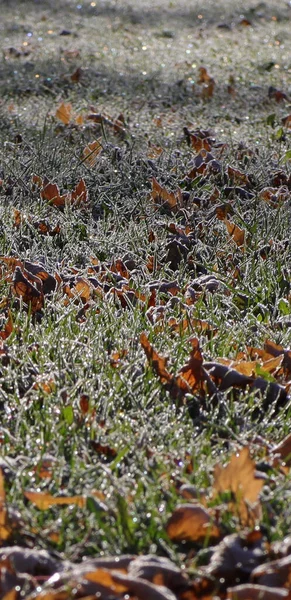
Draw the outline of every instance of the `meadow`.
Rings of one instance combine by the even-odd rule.
[[[290,4],[285,2],[229,1],[144,0],[62,1],[2,0],[0,84],[0,287],[0,542],[0,596],[6,600],[65,600],[81,598],[163,600],[290,598],[290,470],[291,292],[290,288],[291,118]]]

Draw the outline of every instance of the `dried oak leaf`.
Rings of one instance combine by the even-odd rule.
[[[167,534],[171,540],[178,541],[191,541],[200,542],[206,539],[212,538],[216,539],[220,537],[220,530],[211,514],[209,510],[199,504],[182,504],[176,508],[167,522],[166,529]]]
[[[290,598],[288,590],[281,588],[272,588],[265,586],[253,584],[244,584],[233,587],[227,589],[227,600],[281,600]]]
[[[218,580],[220,580],[223,588],[227,588],[228,586],[249,581],[249,577],[255,567],[264,561],[265,556],[265,552],[263,544],[262,534],[256,531],[244,536],[233,534],[226,536],[223,539],[215,549],[209,564],[204,571]]]
[[[177,384],[181,390],[185,390],[185,393],[189,392],[193,393],[198,390],[202,391],[203,385],[204,380],[205,382],[205,372],[202,367],[203,363],[203,359],[200,347],[198,338],[195,337],[190,340],[191,342],[192,348],[190,356],[188,363],[181,368],[177,376],[176,381]]]
[[[251,581],[257,584],[267,586],[272,588],[277,587],[281,587],[286,588],[290,591],[291,569],[291,554],[281,559],[265,563],[257,567],[252,571],[251,576]]]
[[[175,594],[167,588],[160,585],[156,585],[145,580],[144,579],[131,577],[128,575],[119,574],[112,573],[113,579],[115,583],[122,584],[126,586],[126,590],[130,595],[134,595],[138,600],[176,600],[177,598],[176,594]]]
[[[10,566],[11,570],[15,571],[18,573],[26,573],[32,575],[38,575],[49,576],[58,571],[61,571],[66,565],[66,563],[56,559],[51,556],[48,551],[44,550],[30,549],[17,546],[13,546],[11,547],[7,547],[0,549],[0,566],[5,560]]]
[[[287,466],[291,466],[291,434],[288,434],[281,442],[276,445],[271,447],[270,452],[271,455],[280,457],[280,460],[284,462]]]
[[[66,103],[62,102],[57,109],[55,114],[56,118],[60,120],[63,124],[68,125],[70,122],[72,114],[72,107],[71,103]]]
[[[151,197],[154,201],[155,204],[160,206],[171,212],[177,212],[180,206],[181,196],[181,190],[178,190],[175,194],[174,192],[170,192],[164,187],[159,184],[154,176],[152,179],[152,188]]]
[[[153,555],[145,555],[138,557],[129,564],[128,573],[130,577],[139,578],[149,581],[155,584],[164,586],[177,593],[188,585],[188,579],[174,563],[165,557],[160,557]]]
[[[240,228],[234,223],[225,218],[224,221],[225,224],[228,232],[230,236],[236,244],[239,247],[243,247],[245,243],[245,230]]]
[[[0,337],[4,340],[8,338],[10,336],[14,329],[14,327],[11,310],[9,308],[8,313],[8,317],[3,330],[0,331]]]
[[[86,496],[52,496],[50,493],[31,491],[28,490],[24,492],[24,496],[31,502],[36,505],[39,510],[46,510],[55,505],[76,505],[81,508],[85,508],[87,500]]]
[[[221,494],[228,491],[232,493],[235,499],[235,503],[233,507],[237,512],[242,525],[252,525],[255,520],[260,516],[260,511],[259,496],[265,481],[257,477],[255,464],[250,455],[249,447],[245,447],[233,454],[228,464],[224,467],[218,464],[215,465],[213,491],[214,495]]]
[[[25,304],[31,307],[32,312],[36,312],[42,309],[44,304],[44,294],[35,287],[24,275],[20,267],[18,265],[15,269],[12,282],[12,291],[18,298],[22,298]]]
[[[83,153],[83,160],[88,166],[93,167],[95,166],[98,160],[98,157],[102,149],[101,138],[98,139],[91,142],[84,148]]]

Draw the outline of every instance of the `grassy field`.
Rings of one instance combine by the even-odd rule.
[[[1,121],[0,204],[0,337],[1,475],[0,480],[0,598],[59,600],[75,598],[183,600],[202,598],[290,598],[290,456],[291,306],[290,283],[291,98],[290,9],[289,3],[167,0],[137,2],[133,0],[11,1],[2,0],[0,84]]]

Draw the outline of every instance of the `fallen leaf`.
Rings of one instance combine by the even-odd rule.
[[[154,176],[152,179],[152,189],[151,196],[155,203],[155,204],[160,205],[168,209],[173,212],[176,212],[178,208],[178,200],[177,195],[172,192],[168,192],[168,190],[164,187],[159,184]]]
[[[93,167],[95,166],[98,160],[98,157],[102,149],[101,138],[90,143],[84,148],[83,153],[83,160],[88,166]]]
[[[36,312],[42,309],[44,304],[44,297],[43,293],[38,290],[23,274],[20,267],[16,266],[14,273],[12,285],[12,291],[17,297],[22,298],[23,302],[27,305],[31,307],[32,312]]]
[[[258,514],[259,502],[259,496],[265,481],[257,477],[255,471],[256,467],[254,462],[251,458],[249,448],[246,446],[239,451],[233,454],[228,464],[224,466],[216,464],[214,468],[214,478],[213,491],[214,495],[222,494],[228,491],[234,495],[235,501],[234,508],[237,512],[243,526],[250,524],[252,525]]]
[[[220,538],[220,531],[209,511],[200,504],[182,504],[175,509],[168,521],[166,527],[167,534],[171,540],[178,541],[200,541],[211,538]]]
[[[46,510],[55,505],[70,505],[74,504],[83,509],[86,505],[87,499],[85,496],[53,496],[48,493],[42,492],[29,491],[25,491],[24,496],[34,504],[36,505],[39,510]]]
[[[231,221],[227,220],[229,219],[224,219],[224,222],[227,228],[228,232],[230,236],[234,241],[238,247],[240,247],[244,246],[245,242],[245,230],[240,228]]]
[[[70,122],[72,114],[72,107],[71,103],[66,103],[62,102],[57,109],[55,114],[56,118],[60,120],[63,124],[68,125]]]
[[[227,589],[227,600],[278,600],[289,599],[289,593],[287,589],[281,588],[272,588],[265,586],[253,584],[243,584]]]
[[[10,336],[14,329],[14,327],[11,310],[9,308],[8,313],[8,318],[5,324],[4,330],[1,330],[0,333],[0,337],[4,340],[8,338]]]
[[[72,191],[71,196],[71,202],[75,205],[79,206],[84,204],[86,205],[88,201],[88,191],[86,185],[86,184],[83,178],[81,178],[81,179],[74,190]]]
[[[252,570],[251,577],[251,581],[259,585],[267,586],[271,588],[281,587],[286,588],[290,590],[291,562],[291,555],[289,555],[281,559],[265,563],[259,566]]]
[[[194,337],[191,340],[192,349],[188,363],[184,366],[180,370],[176,379],[176,382],[179,387],[187,393],[189,391],[193,393],[198,389],[202,389],[203,382],[205,381],[205,372],[202,368],[203,360],[198,338]]]
[[[215,550],[205,571],[213,577],[220,583],[222,590],[226,589],[230,585],[236,585],[242,582],[248,581],[253,569],[258,565],[265,560],[265,551],[263,537],[260,531],[255,531],[256,535],[251,535],[255,532],[250,532],[250,534],[244,535],[233,534],[225,536],[221,542],[216,546]]]
[[[167,365],[168,359],[160,356],[154,349],[151,345],[148,338],[144,332],[140,336],[140,342],[146,355],[148,360],[152,367],[159,377],[162,384],[171,385],[173,382],[173,378],[170,374],[167,369]]]

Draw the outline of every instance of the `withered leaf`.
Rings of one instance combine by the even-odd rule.
[[[12,289],[15,295],[22,298],[25,304],[31,306],[32,313],[38,311],[43,307],[44,301],[44,297],[43,293],[38,290],[23,274],[19,266],[15,268],[13,279]]]
[[[290,589],[291,563],[291,554],[281,559],[265,563],[257,567],[252,571],[251,576],[251,581],[260,585],[267,586],[272,588],[277,587],[282,587]]]
[[[227,589],[227,600],[281,600],[289,598],[289,593],[287,589],[281,588],[271,588],[266,586],[253,584],[243,584]]]
[[[127,590],[130,594],[136,596],[140,600],[176,600],[177,596],[164,586],[156,585],[145,580],[140,578],[136,578],[121,574],[112,572],[114,582],[121,584],[125,584]]]
[[[46,510],[55,505],[70,505],[74,504],[83,509],[86,505],[86,496],[52,496],[50,493],[31,491],[28,490],[24,492],[24,496],[29,500],[36,505],[39,510]]]
[[[161,383],[171,385],[173,381],[173,377],[166,368],[167,366],[168,359],[160,356],[154,349],[150,343],[148,338],[144,332],[140,336],[140,342],[146,355],[149,362],[154,370],[160,378]]]
[[[245,240],[245,230],[240,228],[234,223],[225,218],[224,222],[227,228],[228,232],[230,236],[234,241],[238,247],[240,247],[244,246]]]
[[[175,509],[168,521],[166,527],[166,531],[171,540],[178,541],[183,541],[187,540],[192,541],[201,541],[207,538],[220,538],[220,531],[209,511],[201,505],[197,503],[198,504],[182,504]]]
[[[102,149],[101,138],[98,139],[91,142],[84,148],[83,153],[83,159],[86,164],[91,167],[95,166],[98,160],[98,157]]]
[[[235,585],[243,581],[244,583],[249,577],[254,568],[264,560],[264,550],[261,533],[256,539],[248,539],[248,536],[242,536],[235,534],[225,536],[216,548],[212,556],[209,564],[206,568],[206,572],[212,575],[226,587],[228,585]]]
[[[252,519],[256,517],[254,510],[255,505],[259,506],[259,495],[264,484],[264,480],[257,477],[255,471],[256,467],[254,462],[251,458],[249,448],[246,446],[239,451],[233,454],[228,464],[224,467],[218,464],[215,465],[214,472],[214,479],[213,490],[214,494],[222,494],[227,491],[231,491],[235,498],[236,507],[241,523],[245,525],[251,523]]]
[[[66,103],[62,102],[57,109],[55,114],[56,118],[60,120],[63,124],[68,125],[70,122],[72,114],[72,107],[71,103]]]
[[[5,324],[5,325],[4,329],[0,331],[0,337],[4,340],[8,338],[10,336],[14,329],[14,327],[11,310],[9,308],[8,313],[8,318]]]
[[[81,179],[74,190],[72,191],[71,196],[71,200],[72,204],[80,206],[86,204],[88,201],[88,191],[86,185],[86,184],[83,178],[81,178]]]
[[[180,370],[176,379],[177,385],[186,392],[190,390],[193,394],[197,389],[201,390],[203,381],[205,380],[205,372],[202,368],[203,360],[198,338],[195,337],[191,339],[192,350],[190,355],[189,362],[184,366]]]
[[[155,204],[160,205],[168,209],[173,212],[176,212],[178,208],[178,196],[174,192],[170,192],[164,187],[159,184],[154,176],[152,179],[152,189],[151,196],[155,203]]]

